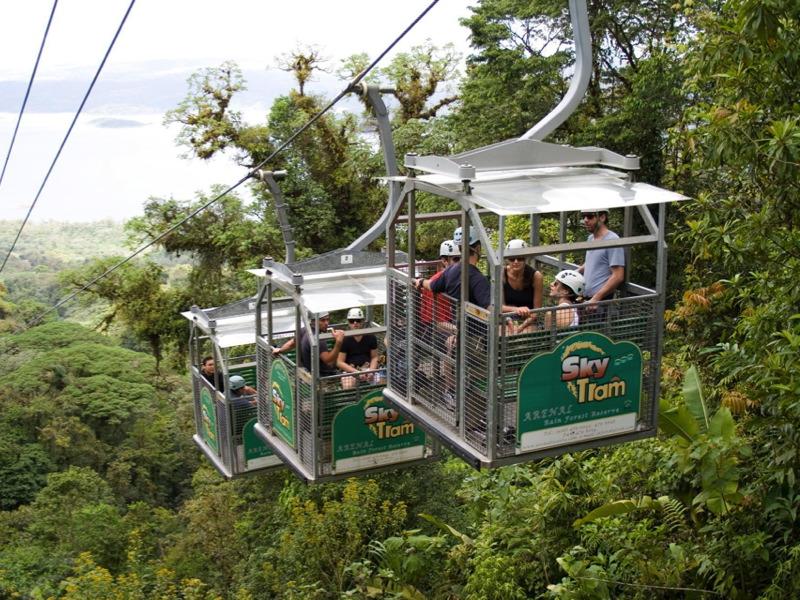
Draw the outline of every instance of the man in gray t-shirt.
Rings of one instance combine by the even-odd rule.
[[[585,262],[578,270],[584,274],[586,285],[584,294],[587,299],[585,304],[587,310],[591,311],[596,308],[590,305],[612,296],[614,292],[624,280],[625,256],[622,248],[603,248],[586,252]],[[619,239],[619,236],[607,227],[608,209],[600,209],[596,211],[582,211],[582,218],[583,224],[589,234],[587,241],[593,241]]]

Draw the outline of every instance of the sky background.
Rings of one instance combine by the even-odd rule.
[[[341,59],[360,51],[376,56],[429,4],[429,0],[398,3],[360,0],[276,2],[248,0],[137,0],[80,118],[30,219],[88,221],[111,218],[118,221],[137,215],[148,196],[187,198],[215,183],[230,185],[247,173],[226,155],[207,161],[181,159],[184,150],[173,142],[177,131],[162,124],[164,112],[175,107],[187,92],[186,80],[195,70],[233,60],[242,68],[249,87],[233,104],[248,122],[263,121],[274,98],[285,93],[294,85],[290,75],[275,68],[275,57],[306,43],[317,46],[335,70]],[[130,0],[60,0],[6,173],[0,188],[0,219],[23,219]],[[51,0],[0,3],[0,151],[1,169],[52,5]],[[467,30],[459,25],[459,18],[470,15],[464,0],[442,0],[397,47],[394,53],[406,51],[430,38],[437,46],[452,42],[465,56],[468,51]],[[333,96],[345,83],[323,73],[308,89]],[[359,110],[354,101],[341,107]]]

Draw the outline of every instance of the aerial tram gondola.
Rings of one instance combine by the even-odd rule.
[[[194,306],[182,315],[191,322],[190,343],[191,375],[193,390],[193,403],[196,429],[193,441],[221,475],[229,479],[241,475],[274,470],[283,466],[282,462],[254,432],[257,417],[256,394],[241,393],[251,390],[257,383],[255,352],[255,301],[251,297],[220,307],[205,309]],[[241,378],[247,387],[237,390],[231,389],[242,381],[235,378]]]
[[[282,467],[281,456],[304,481],[317,482],[424,462],[438,457],[438,443],[427,437],[421,429],[384,402],[385,367],[354,376],[323,377],[317,363],[309,370],[300,365],[295,351],[273,358],[272,345],[299,338],[302,326],[312,331],[310,316],[317,316],[322,305],[326,312],[364,306],[370,327],[347,335],[378,335],[382,352],[385,328],[374,320],[385,315],[386,255],[364,250],[386,230],[386,224],[399,195],[399,185],[390,182],[387,206],[377,223],[346,248],[296,263],[292,230],[279,183],[286,172],[261,171],[256,175],[271,191],[285,245],[285,264],[265,259],[264,269],[251,271],[260,277],[259,295],[213,309],[194,307],[183,315],[191,321],[192,374],[196,427],[194,441],[221,474],[228,477]],[[397,176],[398,172],[387,109],[377,86],[360,85],[352,90],[362,95],[373,109],[388,176]],[[330,334],[314,329],[312,354],[317,362],[320,342],[325,343]],[[232,379],[255,392],[244,399],[231,393]],[[210,352],[218,368],[212,376],[203,373],[203,362]]]
[[[585,1],[569,0],[577,57],[571,88],[557,108],[520,138],[452,156],[405,156],[406,176],[398,174],[386,110],[376,87],[361,88],[374,106],[388,174],[389,199],[381,219],[349,247],[297,263],[287,240],[286,263],[265,259],[262,269],[250,271],[260,278],[259,293],[252,304],[255,329],[258,405],[254,432],[306,482],[318,482],[416,463],[437,457],[439,440],[474,467],[492,467],[656,435],[666,276],[666,205],[684,196],[632,180],[639,159],[595,147],[579,148],[544,143],[540,140],[562,123],[580,102],[589,79],[590,45]],[[502,278],[505,258],[524,257],[549,274],[577,265],[583,252],[603,248],[623,248],[627,264],[645,252],[656,260],[654,281],[633,281],[630,268],[615,295],[598,303],[596,315],[573,305],[581,317],[567,327],[558,326],[557,307],[534,308],[536,326],[513,334],[503,311]],[[452,317],[445,323],[426,323],[421,319],[422,295],[413,282],[431,265],[417,259],[417,222],[445,218],[480,240],[489,270],[489,300],[483,307],[469,301],[469,268],[462,271],[460,297],[448,299]],[[320,328],[321,316],[356,307],[366,307],[370,324],[365,334],[386,334],[386,383],[378,371],[354,387],[342,385],[343,376],[320,373],[319,355],[333,334]],[[603,241],[569,242],[566,233],[569,213],[602,209],[621,210],[623,217],[622,238]],[[505,248],[506,219],[512,215],[524,215],[530,222],[529,245]],[[419,214],[416,209],[416,192],[425,192],[456,203],[460,210],[452,213]],[[559,242],[543,243],[539,228],[548,215],[559,215]],[[385,231],[387,244],[384,255],[364,250]],[[296,353],[306,331],[311,356],[301,365]],[[295,354],[274,352],[286,339],[294,339]],[[397,445],[375,444],[389,430],[388,438],[409,436]],[[462,266],[469,259],[468,243],[462,244]],[[278,194],[270,173],[261,177]],[[646,233],[634,235],[637,220]],[[397,251],[404,238],[408,253]],[[280,221],[286,237],[288,221]]]
[[[378,252],[344,250],[289,266],[266,259],[262,269],[252,271],[260,280],[258,304],[265,316],[257,320],[256,330],[258,375],[258,422],[254,429],[299,477],[309,483],[318,483],[356,475],[418,464],[438,457],[438,444],[415,423],[402,415],[384,400],[385,366],[362,371],[357,376],[340,372],[324,372],[320,355],[332,341],[333,334],[320,325],[326,315],[344,315],[347,310],[363,308],[366,315],[366,328],[346,331],[345,337],[374,335],[383,356],[386,327],[377,320],[386,314],[386,256]],[[273,316],[288,309],[294,318],[289,326]],[[304,359],[300,359],[301,337],[307,336],[308,352]],[[294,339],[294,344],[285,344],[287,338]],[[287,352],[275,351],[287,347],[292,349]],[[395,359],[388,355],[387,363]]]
[[[567,452],[644,438],[656,434],[666,277],[666,205],[686,197],[632,179],[639,159],[594,147],[576,148],[539,141],[565,120],[581,100],[589,79],[590,41],[585,1],[569,0],[576,47],[575,75],[567,95],[555,110],[522,137],[452,156],[405,156],[408,176],[390,178],[403,188],[387,233],[389,355],[405,357],[406,364],[390,361],[385,397],[475,468],[500,466]],[[633,281],[630,267],[615,295],[590,307],[570,306],[576,317],[567,327],[558,326],[557,307],[534,308],[535,325],[522,333],[511,332],[508,314],[502,313],[504,259],[520,256],[533,262],[548,280],[561,270],[577,268],[585,251],[603,248],[623,248],[627,265],[640,256],[655,257],[654,281]],[[449,298],[450,318],[432,325],[420,318],[422,298],[419,275],[394,262],[394,249],[406,239],[410,265],[417,262],[417,223],[443,217],[480,240],[488,271],[490,297],[485,307],[469,301],[470,268],[460,269],[460,298]],[[569,214],[617,208],[624,215],[620,239],[568,242],[567,227]],[[514,214],[530,219],[530,237],[528,245],[506,250],[506,219]],[[452,213],[417,214],[415,197],[421,191],[456,203],[460,209]],[[559,220],[559,242],[543,244],[540,229],[544,218],[557,215]],[[469,260],[469,242],[462,243],[462,266]],[[647,233],[634,236],[636,226]]]

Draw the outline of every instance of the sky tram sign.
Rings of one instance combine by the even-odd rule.
[[[294,397],[289,373],[282,361],[272,361],[270,395],[271,395],[272,425],[273,431],[291,447],[295,448],[294,431]]]
[[[422,430],[406,419],[396,410],[387,405],[382,394],[382,390],[378,389],[366,394],[359,402],[341,409],[334,418],[332,439],[333,451],[333,470],[338,473],[420,459],[425,456],[425,436]]]
[[[606,336],[592,332],[574,334],[565,339],[550,353],[541,354],[533,358],[523,367],[518,380],[518,430],[517,453],[537,450],[632,432],[636,427],[642,387],[642,353],[638,346],[628,341],[614,342]]]
[[[257,422],[257,418],[252,418],[245,424],[242,435],[243,455],[245,469],[252,470],[275,465],[280,464],[280,460],[256,433],[254,429]]]
[[[214,401],[208,388],[202,387],[200,393],[200,401],[202,417],[202,439],[219,455],[218,436],[216,418],[216,410]]]

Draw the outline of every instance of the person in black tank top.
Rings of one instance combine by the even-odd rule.
[[[507,258],[503,273],[503,313],[514,313],[514,317],[507,324],[507,330],[509,334],[533,331],[536,323],[536,314],[531,314],[531,309],[542,307],[542,294],[543,278],[541,272],[526,264],[524,257],[518,256]],[[514,250],[526,248],[527,244],[522,240],[516,239],[511,241],[506,245],[506,250]]]

